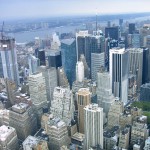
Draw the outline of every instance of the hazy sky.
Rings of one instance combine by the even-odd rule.
[[[150,12],[150,0],[0,0],[0,19],[13,18],[35,17],[60,16],[76,14],[95,14],[97,9],[98,14],[115,13],[122,13],[129,12],[127,13],[134,12]]]

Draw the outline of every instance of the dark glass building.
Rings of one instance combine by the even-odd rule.
[[[39,48],[35,49],[35,57],[39,59],[40,61],[40,66],[43,65],[45,66],[46,64],[45,53],[44,49],[37,49]]]
[[[109,38],[117,40],[119,39],[119,27],[117,26],[113,27],[106,27],[105,30],[105,38],[111,37]]]
[[[113,40],[109,38],[107,39],[106,40],[105,56],[105,67],[107,70],[108,72],[109,70],[109,53],[110,49],[117,47],[118,47],[118,40]]]
[[[75,39],[71,38],[72,39],[65,39],[61,41],[61,45],[62,61],[62,65],[64,69],[68,80],[71,87],[72,87],[72,83],[75,81],[76,67],[77,58],[76,51],[76,44]]]
[[[93,34],[92,36],[92,34],[88,34],[88,31],[81,31],[78,33],[76,33],[76,44],[77,56],[77,60],[79,60],[82,53],[85,57],[86,61],[89,68],[91,68],[91,53],[100,53],[105,51],[105,39],[101,31],[96,31],[98,32],[94,31]]]
[[[129,34],[133,34],[135,31],[135,23],[130,23],[129,26]]]
[[[140,101],[146,101],[150,102],[150,83],[145,83],[147,84],[143,84],[140,89]]]
[[[50,50],[48,53],[48,57],[47,55],[48,61],[48,65],[49,67],[53,67],[57,68],[62,66],[61,52],[60,50]]]
[[[148,82],[148,63],[149,53],[149,49],[144,47],[142,47],[143,49],[143,65],[142,78],[142,84],[144,84]]]

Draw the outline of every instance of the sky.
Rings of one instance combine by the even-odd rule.
[[[143,12],[150,12],[150,0],[0,0],[0,20],[3,19],[23,18],[40,17],[62,16],[79,15],[99,14],[99,15],[115,13],[122,13]]]

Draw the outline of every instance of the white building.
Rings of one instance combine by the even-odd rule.
[[[73,95],[71,90],[67,88],[60,87],[56,87],[54,90],[53,96],[53,100],[52,101],[50,110],[51,112],[54,116],[55,117],[57,117],[61,119],[62,119],[68,126],[73,118],[74,108]]]
[[[86,106],[85,105],[84,112],[84,119],[85,125],[84,123],[85,138],[85,142],[84,149],[86,150],[90,148],[90,147],[94,147],[99,145],[100,146],[103,148],[103,108],[98,107],[98,104],[90,104]]]
[[[0,127],[0,150],[18,150],[18,142],[17,135],[15,129],[15,128],[8,126],[3,125],[3,126]]]
[[[110,76],[108,72],[101,71],[97,73],[97,100],[99,107],[102,107],[104,112],[105,112],[107,117],[109,110],[112,103],[114,102],[115,98],[112,93],[112,90],[110,82]]]
[[[78,61],[76,65],[76,80],[79,82],[83,82],[84,78],[84,66],[82,61]]]
[[[122,49],[118,48],[114,48],[110,50],[110,59],[109,63],[110,69],[110,78],[112,90],[112,94],[113,93],[115,97],[119,97],[121,101],[125,104],[127,103],[128,97],[128,68],[129,66],[128,53],[129,55],[128,51],[123,48]]]

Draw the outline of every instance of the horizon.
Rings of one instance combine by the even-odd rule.
[[[100,0],[92,0],[94,1],[88,0],[43,0],[45,1],[37,0],[28,0],[24,1],[16,0],[10,1],[12,0],[1,0],[0,11],[1,17],[0,15],[0,20],[7,20],[33,18],[45,18],[52,17],[50,18],[56,17],[85,16],[91,16],[95,14],[99,16],[103,15],[122,14],[144,13],[146,13],[150,12],[149,8],[150,4],[150,1],[148,0],[143,1],[139,0],[131,0],[133,1],[127,0],[121,0],[123,1],[117,0],[113,0],[112,2],[109,0],[104,0],[106,1]]]

